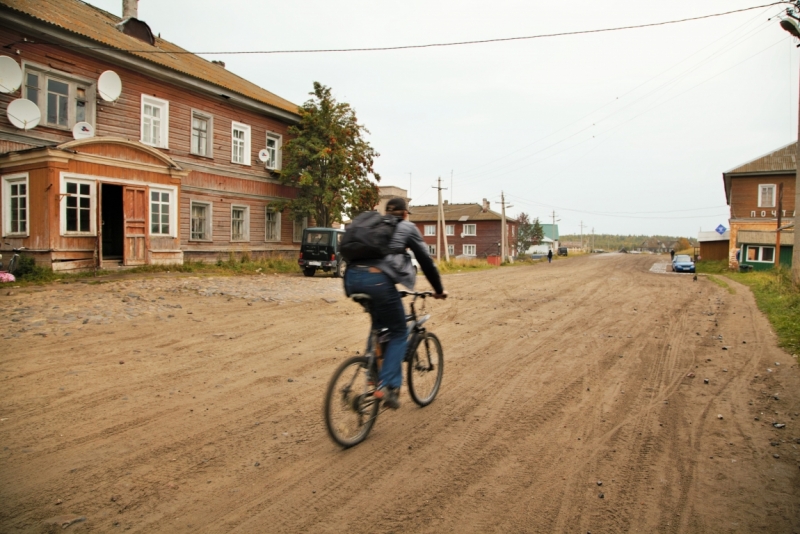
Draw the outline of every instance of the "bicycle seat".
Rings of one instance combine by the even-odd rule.
[[[369,308],[372,300],[370,295],[361,293],[355,293],[351,295],[351,299],[355,302],[359,304],[364,308],[366,312],[369,312]]]

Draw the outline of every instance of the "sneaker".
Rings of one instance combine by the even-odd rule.
[[[392,388],[384,386],[374,392],[374,397],[381,401],[386,406],[395,410],[400,407],[398,388]]]

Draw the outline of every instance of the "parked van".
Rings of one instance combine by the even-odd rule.
[[[298,263],[306,276],[312,277],[318,269],[327,272],[333,272],[334,277],[343,277],[346,267],[346,263],[340,254],[340,246],[344,230],[329,228],[304,228]]]
[[[557,251],[557,255],[560,256],[568,256],[568,248],[566,247],[558,247]]]

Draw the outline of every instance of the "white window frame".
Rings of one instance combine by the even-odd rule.
[[[428,252],[430,256],[435,256],[436,254],[436,245],[434,244],[426,244],[428,249]]]
[[[455,256],[455,245],[453,244],[448,244],[448,252],[449,256]]]
[[[189,219],[189,242],[213,242],[213,203],[209,201],[191,200],[190,202]],[[193,209],[195,205],[206,207],[206,216],[204,232],[206,237],[200,238],[195,238],[192,231]]]
[[[476,257],[477,255],[477,246],[474,244],[465,244],[463,245],[462,246],[462,255],[467,256],[471,256]]]
[[[301,219],[297,219],[297,218],[293,220],[293,242],[298,243],[302,242],[302,238],[303,230],[308,227],[308,217],[304,217]]]
[[[202,157],[213,158],[213,115],[204,112],[199,110],[192,109],[190,119],[190,153],[194,155]],[[206,121],[207,127],[204,154],[197,150],[195,146],[195,133],[194,124],[195,118]]]
[[[771,264],[776,263],[776,248],[774,245],[770,246],[760,245],[747,245],[747,249],[745,252],[745,261],[755,263],[767,263]],[[768,260],[763,259],[765,249],[772,249],[772,259]],[[748,256],[749,256],[748,251],[754,249],[758,250],[756,259],[749,259]]]
[[[245,124],[236,122],[232,122],[231,131],[231,162],[237,164],[249,166],[251,165],[251,127]],[[235,133],[237,130],[244,133],[243,148],[242,161],[236,161],[236,145],[239,140],[235,138]]]
[[[424,235],[427,236],[436,236],[436,225],[424,225]]]
[[[448,236],[454,236],[455,234],[455,225],[445,225],[445,234]]]
[[[275,209],[268,205],[265,209],[265,242],[281,242],[281,212]],[[270,226],[269,216],[270,214],[275,215],[275,235],[272,239],[269,234],[269,224]]]
[[[177,195],[175,189],[170,189],[154,187],[149,187],[150,196],[148,200],[149,215],[150,219],[148,229],[151,236],[162,237],[176,237],[177,233]],[[169,225],[167,233],[155,232],[152,231],[153,202],[152,193],[164,194],[165,193],[169,195],[168,201],[169,211]],[[159,199],[159,204],[164,204]]]
[[[150,146],[169,149],[169,101],[143,94],[141,96],[140,123],[140,134],[142,143]],[[146,124],[145,108],[147,105],[160,109],[161,113],[160,122],[158,126],[158,130],[161,142],[147,141],[145,136]]]
[[[777,186],[774,184],[759,184],[758,195],[758,207],[771,208],[776,207],[776,203],[777,201],[776,196]],[[766,188],[772,189],[771,190],[772,203],[770,204],[765,203],[763,193]]]
[[[67,174],[62,174],[60,181],[60,234],[63,236],[95,236],[97,231],[96,229],[97,209],[97,181],[94,179],[89,179]],[[67,209],[68,199],[74,195],[67,193],[67,184],[71,182],[77,184],[80,192],[80,185],[89,185],[89,196],[90,201],[89,212],[89,231],[73,230],[67,231]],[[80,215],[80,193],[78,196],[78,215]]]
[[[57,70],[50,67],[27,62],[22,62],[23,81],[20,93],[22,97],[31,100],[29,90],[35,87],[28,84],[28,73],[38,76],[36,87],[37,97],[35,101],[41,112],[40,126],[67,130],[71,130],[77,122],[87,122],[96,125],[96,102],[97,98],[96,81]],[[67,112],[67,121],[65,125],[48,122],[48,83],[50,79],[68,84],[69,88],[67,98],[68,107]],[[83,103],[85,109],[84,116],[81,121],[78,120],[78,102]],[[84,93],[81,98],[80,92],[81,88]]]
[[[2,221],[3,237],[26,237],[30,235],[30,194],[29,177],[28,173],[18,173],[9,175],[2,176],[2,196],[3,200],[2,211],[3,212]],[[12,231],[12,221],[11,219],[12,211],[10,203],[11,199],[11,189],[13,185],[18,185],[24,183],[26,192],[24,197],[25,223],[25,231]]]
[[[230,238],[231,242],[250,242],[250,206],[239,204],[235,204],[231,205],[230,218],[231,233]],[[234,238],[234,210],[243,210],[243,221],[242,236],[239,238]]]
[[[272,132],[266,132],[266,149],[269,155],[269,157],[265,164],[265,168],[272,170],[282,170],[282,135]],[[273,141],[274,146],[270,148],[270,141]]]
[[[473,223],[471,224],[463,224],[463,235],[466,236],[477,236],[477,225]]]

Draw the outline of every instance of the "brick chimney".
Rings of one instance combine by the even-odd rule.
[[[138,0],[122,0],[123,8],[122,16],[123,20],[130,18],[138,18]]]
[[[488,212],[490,208],[490,204],[488,200],[484,198],[483,201],[482,212]]]

